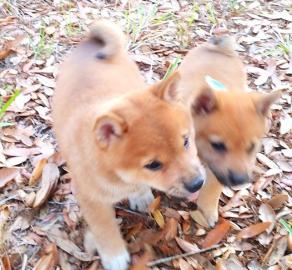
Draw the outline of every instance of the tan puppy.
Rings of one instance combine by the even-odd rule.
[[[184,97],[191,109],[196,131],[196,143],[200,159],[207,165],[207,182],[200,193],[197,203],[211,227],[218,221],[218,203],[222,188],[221,184],[229,186],[241,185],[250,181],[256,154],[260,148],[260,140],[266,129],[266,117],[272,104],[280,97],[280,93],[263,94],[256,92],[247,92],[247,82],[244,67],[239,57],[232,47],[232,40],[228,37],[220,37],[192,50],[187,54],[180,67],[181,77],[181,87],[184,91]],[[215,82],[205,76],[210,76],[221,83]]]
[[[177,73],[147,89],[137,67],[123,48],[125,36],[113,25],[102,21],[93,25],[90,37],[78,46],[63,65],[58,79],[56,91],[53,101],[53,119],[58,142],[69,167],[77,197],[86,220],[96,240],[96,247],[105,268],[111,270],[123,270],[128,268],[129,255],[116,222],[112,205],[128,197],[131,207],[143,211],[147,211],[147,207],[153,198],[150,187],[181,197],[186,197],[200,189],[204,181],[204,171],[198,159],[195,144],[191,139],[194,135],[191,116],[178,100],[178,86],[179,77]]]

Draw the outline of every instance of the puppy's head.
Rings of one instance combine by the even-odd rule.
[[[202,186],[204,182],[205,174],[197,156],[197,152],[193,138],[194,132],[191,117],[184,108],[179,104],[178,91],[177,87],[179,79],[178,73],[175,73],[167,79],[158,83],[145,91],[128,97],[126,105],[121,109],[116,109],[98,118],[94,127],[97,144],[107,168],[110,170],[123,181],[130,184],[143,184],[165,192],[178,197],[185,197],[199,190]]]
[[[277,100],[280,96],[279,92],[268,94],[253,93],[240,91],[216,91],[206,87],[197,95],[192,106],[192,114],[194,119],[196,130],[196,139],[199,155],[208,165],[221,183],[225,185],[232,186],[240,185],[249,182],[251,178],[251,173],[255,162],[256,154],[260,148],[260,140],[266,130],[266,117],[269,111],[271,104]]]

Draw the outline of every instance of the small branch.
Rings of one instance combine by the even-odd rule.
[[[214,246],[196,251],[194,251],[177,255],[172,256],[164,258],[159,259],[148,263],[147,264],[148,267],[152,267],[162,263],[165,263],[173,260],[176,259],[187,257],[198,254],[206,252],[217,248],[223,245],[214,245]]]

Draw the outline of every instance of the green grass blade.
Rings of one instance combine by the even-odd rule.
[[[179,58],[177,57],[173,63],[169,66],[166,73],[163,78],[164,79],[168,78],[171,73],[175,70],[176,70],[179,65],[181,62],[181,58]]]
[[[7,110],[8,108],[13,102],[20,93],[20,90],[18,89],[16,89],[14,93],[9,99],[0,109],[0,119],[1,119]]]
[[[283,219],[280,219],[279,221],[288,232],[291,236],[292,234],[292,229],[290,225]]]
[[[14,123],[6,122],[0,122],[0,128],[11,126],[16,125]]]

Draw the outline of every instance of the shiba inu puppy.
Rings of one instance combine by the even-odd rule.
[[[209,42],[191,50],[184,59],[179,69],[181,76],[181,86],[183,95],[191,111],[196,131],[196,140],[199,156],[207,168],[207,181],[200,193],[197,203],[211,227],[218,221],[218,207],[219,199],[222,189],[222,185],[233,186],[241,185],[250,181],[256,154],[260,148],[260,141],[266,130],[266,118],[271,105],[280,97],[280,92],[275,92],[268,94],[247,91],[247,79],[243,64],[233,48],[231,38],[227,36],[214,38]]]
[[[178,197],[187,197],[200,189],[204,181],[204,170],[197,156],[197,152],[193,138],[194,132],[191,116],[185,106],[180,105],[178,84],[180,77],[177,72],[167,79],[150,87],[146,87],[136,65],[124,50],[125,38],[115,25],[106,21],[100,21],[92,25],[90,36],[73,51],[61,68],[52,105],[55,132],[61,151],[69,166],[76,197],[95,240],[95,246],[100,256],[105,269],[114,270],[128,269],[130,257],[117,225],[113,208],[113,204],[129,197],[130,206],[141,211],[147,211],[148,204],[154,199],[150,187]]]

